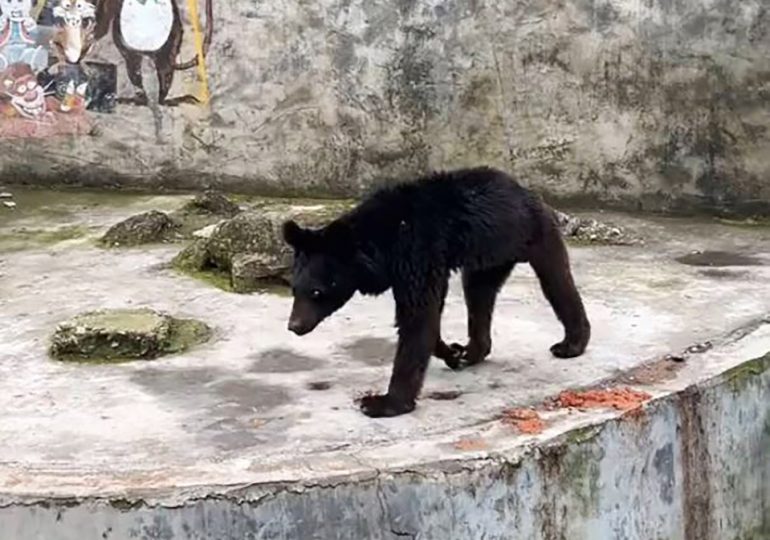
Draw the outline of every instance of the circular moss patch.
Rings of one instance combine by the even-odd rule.
[[[117,310],[106,310],[84,313],[60,324],[57,328],[51,341],[50,353],[56,359],[66,361],[95,362],[118,362],[141,359],[146,360],[169,354],[181,352],[208,340],[211,334],[210,329],[202,322],[186,319],[179,319],[148,309],[121,309]]]

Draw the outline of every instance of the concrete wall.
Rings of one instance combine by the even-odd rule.
[[[0,508],[4,539],[54,538],[58,540],[115,539],[309,540],[314,539],[499,539],[760,540],[770,537],[770,384],[770,356],[738,366],[711,381],[661,398],[647,406],[643,414],[634,414],[573,431],[521,455],[435,464],[408,471],[383,471],[355,478],[340,478],[321,483],[256,486],[210,497],[204,496],[165,504],[155,496],[138,494],[104,500],[16,500]]]
[[[7,116],[0,119],[0,179],[5,181],[74,182],[158,187],[225,184],[234,189],[356,192],[383,177],[411,175],[427,169],[486,163],[517,172],[529,185],[558,196],[616,201],[643,208],[687,206],[765,208],[770,204],[770,134],[766,128],[770,119],[770,17],[765,0],[397,0],[339,0],[267,2],[213,0],[211,47],[206,47],[206,0],[158,0],[163,5],[177,4],[182,13],[184,33],[177,63],[207,54],[197,67],[175,71],[168,104],[153,105],[158,87],[145,60],[145,80],[151,106],[120,103],[112,110],[103,103],[74,119],[54,110],[55,128],[33,128]],[[83,59],[117,66],[117,98],[131,98],[135,87],[126,79],[127,65],[107,33]],[[122,33],[131,34],[131,28],[163,27],[134,0],[127,0],[136,13]],[[96,23],[108,24],[117,17],[116,0],[100,0]],[[180,96],[195,96],[199,104],[178,103]],[[198,26],[191,24],[191,7],[199,10]]]

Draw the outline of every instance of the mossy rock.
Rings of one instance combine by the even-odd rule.
[[[282,236],[282,224],[289,219],[294,219],[303,226],[312,227],[320,227],[328,223],[343,213],[350,206],[338,204],[318,204],[302,206],[281,205],[271,208],[263,208],[257,211],[245,212],[218,225],[209,238],[208,248],[211,265],[223,270],[232,270],[233,256],[241,254],[257,254],[268,255],[281,260],[286,264],[291,265],[292,250],[285,242]]]
[[[176,239],[178,235],[179,224],[167,214],[154,210],[133,216],[112,226],[101,239],[100,243],[106,247],[128,247],[147,244],[166,242]]]
[[[177,269],[183,271],[192,271],[190,272],[200,271],[210,267],[209,259],[208,242],[208,238],[196,238],[181,251],[176,255],[172,261],[172,266]]]
[[[284,245],[280,235],[280,230],[274,220],[263,213],[249,213],[241,214],[220,224],[213,232],[208,240],[207,248],[211,265],[222,270],[230,271],[232,267],[232,260],[235,255],[249,253],[261,253],[279,256],[288,251],[288,247]]]
[[[209,327],[198,321],[186,319],[179,319],[148,309],[119,309],[95,311],[82,314],[60,324],[57,328],[51,340],[50,353],[56,359],[66,361],[108,363],[135,360],[149,360],[165,355],[181,352],[208,340],[211,334]]]
[[[282,237],[282,224],[288,219],[293,219],[307,227],[320,227],[328,223],[350,208],[351,204],[337,201],[293,205],[282,201],[273,205],[263,205],[237,215],[231,219],[222,222],[196,239],[177,255],[172,262],[173,267],[187,274],[218,285],[226,290],[243,293],[266,290],[274,290],[275,286],[283,287],[288,283],[294,254]],[[216,279],[206,279],[204,275],[210,273]],[[230,278],[223,281],[222,276]]]
[[[241,212],[240,206],[222,194],[212,190],[208,190],[202,194],[197,195],[194,199],[185,204],[181,211],[184,213],[194,213],[208,215],[220,216],[224,218],[230,218]]]
[[[222,222],[235,216],[241,212],[240,206],[222,194],[212,191],[206,191],[187,203],[181,208],[171,213],[171,218],[179,224],[179,231],[182,238],[198,237],[202,229],[208,229]]]
[[[277,256],[269,253],[236,254],[232,259],[231,278],[233,292],[246,293],[262,290],[266,284],[282,285],[287,286],[290,282],[291,254]]]

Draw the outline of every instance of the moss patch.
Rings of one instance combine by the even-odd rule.
[[[744,389],[748,382],[761,375],[770,369],[770,352],[763,356],[743,363],[730,369],[723,374],[724,379],[730,386],[735,393],[739,392]]]
[[[197,280],[205,284],[227,292],[234,292],[229,273],[217,269],[211,268],[203,270],[198,270],[174,265],[174,269],[179,273]]]
[[[181,319],[171,318],[168,338],[164,345],[164,354],[173,354],[183,352],[198,344],[204,343],[210,339],[212,335],[212,330],[205,324],[199,321],[192,319]]]
[[[47,228],[30,228],[20,227],[7,230],[0,230],[0,252],[18,251],[52,246],[62,242],[87,238],[91,232],[87,227],[76,225],[71,225],[51,229]]]
[[[735,227],[748,228],[770,228],[770,217],[758,217],[760,218],[737,219],[717,218],[718,222],[724,225]]]
[[[89,312],[79,315],[68,321],[61,323],[57,328],[51,340],[50,353],[53,358],[63,361],[97,363],[114,363],[140,359],[149,360],[165,355],[182,352],[193,346],[207,341],[211,335],[211,330],[202,322],[186,319],[177,319],[168,315],[147,309],[120,309]]]

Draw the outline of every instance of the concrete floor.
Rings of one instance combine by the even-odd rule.
[[[389,294],[376,299],[357,297],[309,336],[297,338],[285,330],[289,298],[259,294],[242,296],[218,290],[163,268],[180,247],[170,246],[104,252],[79,239],[50,246],[0,251],[0,462],[0,501],[28,497],[150,494],[170,499],[242,484],[331,477],[379,467],[404,466],[457,456],[453,440],[482,432],[489,441],[521,446],[533,440],[502,426],[494,419],[504,408],[538,403],[564,389],[589,385],[697,343],[719,339],[770,314],[770,228],[728,226],[709,221],[641,218],[604,214],[599,217],[619,223],[646,238],[644,247],[572,247],[574,272],[594,327],[593,340],[585,356],[563,361],[550,356],[548,348],[562,333],[528,266],[518,267],[500,295],[494,325],[492,356],[484,365],[456,374],[434,360],[428,372],[422,399],[413,415],[375,421],[360,414],[352,400],[362,392],[386,389],[394,351],[393,304]],[[153,361],[116,365],[70,365],[49,360],[45,347],[56,323],[87,309],[148,306],[202,320],[217,329],[214,341],[182,355]],[[107,209],[99,205],[83,207],[67,221],[88,224],[92,233],[152,202],[144,200]],[[464,338],[465,314],[460,284],[454,280],[442,324],[447,340]],[[718,261],[742,266],[695,266],[675,260],[696,250],[720,250],[749,257]],[[770,350],[770,332],[759,332],[751,350]],[[430,399],[433,392],[453,390],[461,394],[454,400]],[[0,234],[18,226],[19,221],[0,220]],[[696,379],[702,370],[691,364],[686,367]]]

